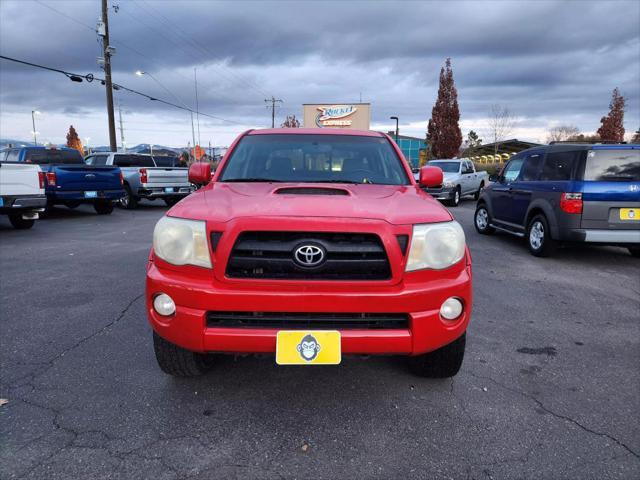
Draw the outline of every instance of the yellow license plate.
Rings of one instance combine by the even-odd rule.
[[[640,208],[621,208],[620,211],[620,219],[623,220],[640,220]]]
[[[341,339],[340,332],[336,331],[280,331],[277,333],[276,354],[276,363],[279,365],[335,365],[341,363]]]

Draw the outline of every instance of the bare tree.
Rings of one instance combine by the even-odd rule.
[[[576,126],[570,125],[560,125],[550,129],[547,138],[547,142],[549,143],[553,141],[566,141],[571,139],[580,135],[580,130]]]
[[[500,142],[504,141],[513,132],[516,120],[516,119],[506,106],[496,104],[492,105],[489,113],[488,128],[490,138],[493,140],[494,146],[494,155],[498,153]]]

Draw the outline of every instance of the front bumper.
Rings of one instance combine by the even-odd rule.
[[[295,285],[272,282],[238,284],[221,282],[215,279],[212,270],[191,268],[182,273],[164,268],[161,261],[150,261],[147,268],[146,305],[149,322],[157,333],[170,342],[192,351],[205,352],[264,353],[275,352],[278,328],[207,328],[206,315],[208,311],[317,312],[386,313],[404,313],[409,315],[409,328],[376,330],[362,329],[341,329],[342,352],[346,354],[393,354],[416,355],[435,350],[459,338],[465,331],[470,320],[472,301],[471,268],[468,254],[459,264],[443,271],[423,271],[406,274],[402,282],[389,286],[359,286],[358,282],[333,286],[331,282],[311,282]],[[451,296],[459,297],[465,306],[463,314],[452,322],[443,320],[439,313],[440,305]],[[151,303],[158,293],[167,293],[176,302],[176,313],[170,317],[162,317],[155,312]]]
[[[436,199],[441,200],[450,200],[454,198],[455,192],[455,187],[443,187],[439,188],[428,188],[424,189],[425,191]]]

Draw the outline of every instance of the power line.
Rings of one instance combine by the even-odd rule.
[[[106,80],[95,76],[91,73],[84,75],[63,70],[38,64],[1,55],[0,58],[9,61],[62,74],[66,76],[71,80],[79,83],[85,81],[90,84],[95,80],[104,83]],[[154,101],[183,110],[195,113],[195,111],[185,106],[178,105],[163,99],[157,98],[142,92],[132,89],[120,84],[113,83],[113,90],[123,90],[133,94],[147,98],[149,100]],[[244,125],[241,123],[227,119],[202,112],[199,111],[200,115],[233,124]]]
[[[275,126],[275,113],[276,103],[278,102],[282,103],[284,101],[280,99],[276,99],[273,95],[270,99],[265,99],[264,102],[271,103],[272,117],[272,128],[276,127]],[[269,106],[266,107],[269,108]]]

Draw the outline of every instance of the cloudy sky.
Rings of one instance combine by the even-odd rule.
[[[372,129],[391,130],[390,115],[399,115],[401,133],[423,137],[437,91],[439,69],[446,57],[451,57],[458,91],[463,135],[472,129],[487,137],[487,116],[492,104],[506,105],[518,118],[514,138],[543,141],[550,126],[571,123],[584,132],[594,132],[607,111],[612,89],[618,86],[627,100],[625,127],[629,133],[640,128],[640,2],[607,1],[420,2],[352,1],[296,2],[111,0],[110,21],[111,44],[118,50],[113,59],[113,81],[166,100],[195,105],[194,68],[198,68],[199,110],[224,120],[200,117],[201,144],[227,145],[243,129],[270,126],[270,114],[263,99],[273,96],[283,100],[275,121],[281,122],[288,113],[301,117],[301,103],[329,102],[346,103],[361,100],[372,103]],[[73,83],[61,75],[0,60],[0,138],[30,139],[32,109],[43,112],[36,118],[40,140],[61,143],[70,123],[92,145],[108,143],[104,87],[98,83]],[[103,74],[96,62],[100,49],[94,29],[100,13],[100,1],[24,0],[0,0],[0,54],[73,72]],[[150,143],[183,146],[192,138],[189,114],[124,92],[115,92],[121,106],[126,144]],[[134,75],[138,69],[151,73],[154,77]]]

